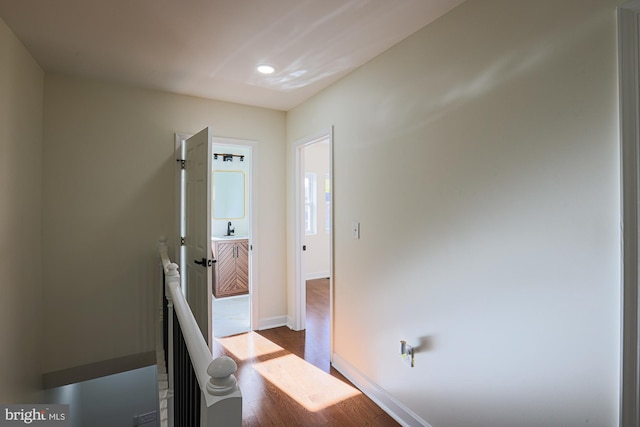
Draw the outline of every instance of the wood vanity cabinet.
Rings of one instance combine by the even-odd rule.
[[[248,239],[225,239],[221,240],[214,240],[212,243],[213,256],[216,261],[213,274],[213,293],[216,298],[220,298],[237,295],[248,294],[249,290],[248,286],[249,282],[248,277],[249,270],[248,265]]]

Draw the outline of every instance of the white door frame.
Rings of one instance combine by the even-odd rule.
[[[249,228],[250,256],[249,278],[251,311],[250,315],[251,329],[255,330],[259,329],[259,276],[258,272],[259,260],[259,249],[258,216],[254,212],[259,212],[258,201],[259,172],[258,163],[258,157],[259,147],[257,141],[212,136],[212,144],[236,145],[251,148],[251,176],[248,183],[250,198],[250,224]],[[181,218],[181,206],[183,202],[183,191],[181,183],[181,171],[179,162],[176,162],[176,182],[175,186],[176,202],[176,233],[175,248],[176,258],[180,266],[183,258],[182,247],[179,242],[182,229]],[[175,135],[175,147],[176,159],[183,158],[181,154],[182,141],[188,138],[193,134],[178,131]],[[184,289],[184,283],[181,283],[182,289]],[[181,280],[185,281],[182,273]]]
[[[330,316],[330,349],[331,359],[333,359],[333,294],[334,272],[333,262],[334,210],[334,198],[333,155],[333,126],[317,133],[296,141],[292,145],[292,153],[294,177],[293,195],[295,238],[295,247],[294,251],[295,261],[294,286],[294,311],[290,327],[295,330],[303,330],[306,326],[306,284],[303,248],[305,238],[304,223],[304,206],[303,181],[304,177],[303,156],[303,148],[318,141],[328,139],[329,143],[329,178],[331,187],[332,199],[330,210],[331,221],[330,238]]]
[[[638,207],[640,200],[640,55],[640,0],[635,0],[624,5],[618,9],[618,44],[619,76],[622,189],[622,315],[621,347],[622,361],[620,376],[620,426],[640,426],[640,353],[637,348],[640,343],[639,288],[640,220],[640,211]]]

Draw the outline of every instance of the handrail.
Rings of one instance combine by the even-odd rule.
[[[168,255],[168,248],[167,239],[165,236],[161,236],[161,237],[158,244],[158,249],[163,268],[166,274],[168,271],[168,266],[171,262],[171,261]]]
[[[203,400],[201,406],[201,426],[213,425],[213,418],[217,423],[226,419],[224,426],[241,425],[241,394],[234,373],[237,369],[236,363],[231,358],[224,356],[214,359],[180,287],[180,277],[177,264],[172,263],[168,255],[167,239],[163,237],[159,240],[158,248],[165,276],[165,289],[169,310],[175,312],[191,361],[192,366],[200,388]],[[170,366],[170,389],[172,386],[173,370]],[[169,359],[173,364],[173,356],[169,353]],[[173,340],[173,334],[169,333],[169,340]],[[215,406],[219,403],[219,408],[216,412]],[[169,350],[174,347],[169,344]],[[220,413],[221,408],[225,413]]]

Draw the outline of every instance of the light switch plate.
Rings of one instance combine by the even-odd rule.
[[[358,239],[360,239],[360,223],[356,221],[354,221],[352,225],[352,237],[357,240]]]

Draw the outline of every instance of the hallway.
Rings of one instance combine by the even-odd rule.
[[[307,282],[307,330],[296,332],[284,327],[246,333],[214,340],[214,357],[228,355],[238,362],[237,376],[243,395],[243,426],[397,426],[396,422],[329,365],[329,279],[318,279]]]

